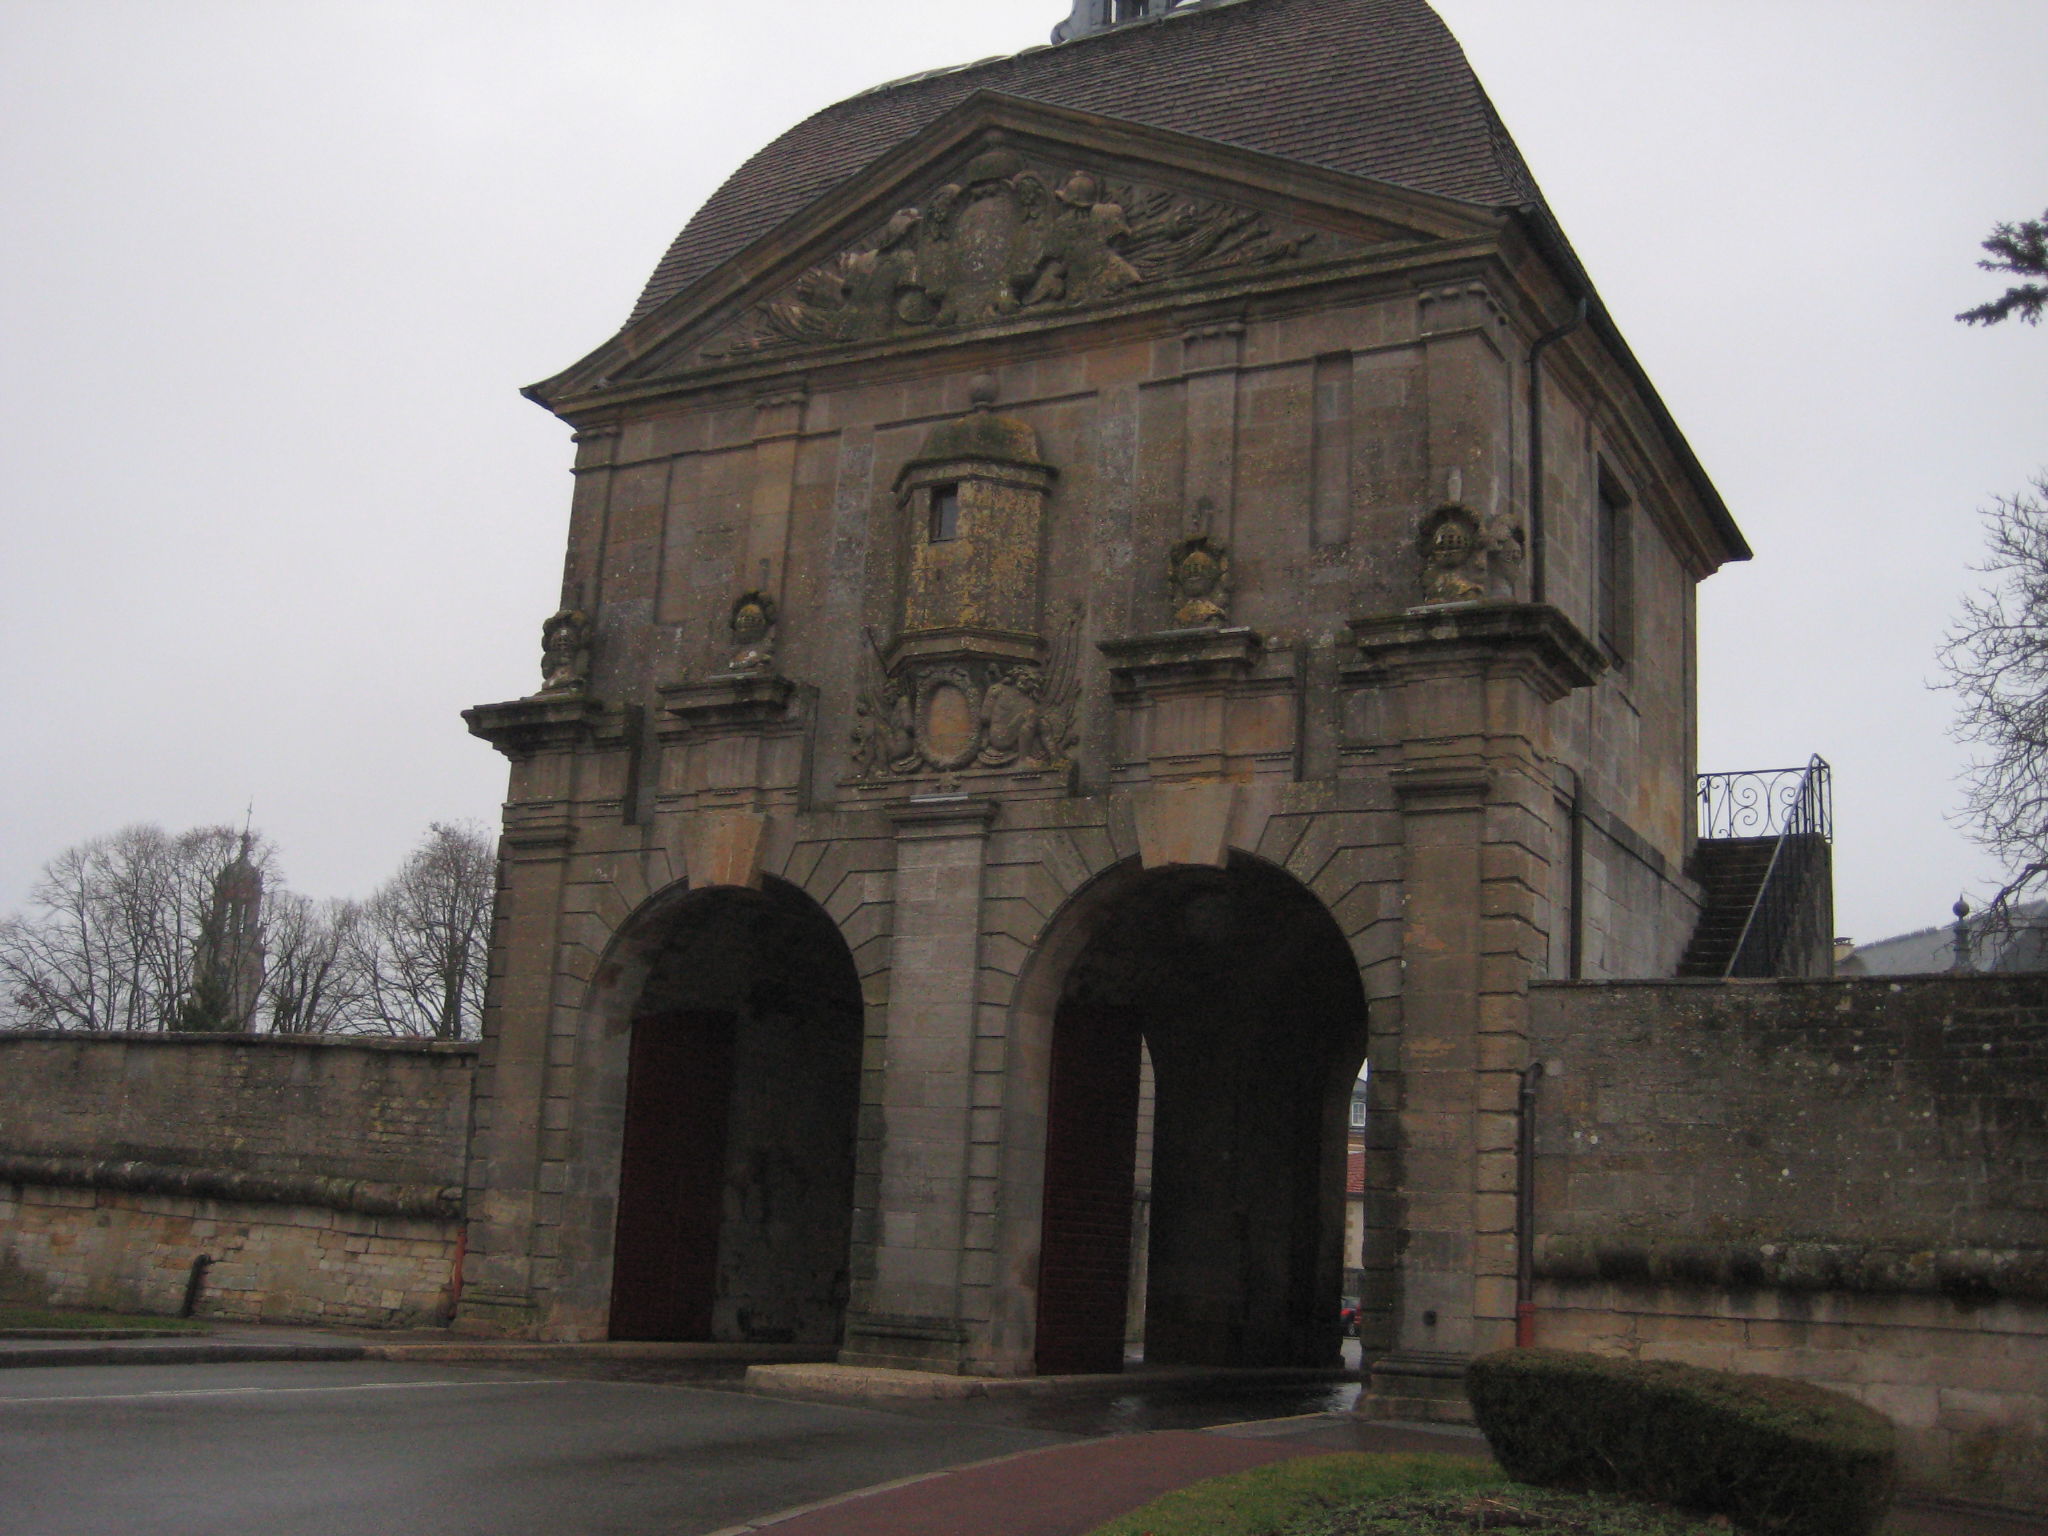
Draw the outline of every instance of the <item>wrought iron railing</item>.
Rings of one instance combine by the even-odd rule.
[[[1832,898],[1831,879],[1832,798],[1830,765],[1816,754],[1803,768],[1700,775],[1698,790],[1702,838],[1775,838],[1770,861],[1724,974],[1731,977],[1761,977],[1825,973],[1831,951]]]
[[[1822,838],[1832,836],[1831,769],[1824,759],[1814,755],[1806,765],[1782,769],[1703,774],[1697,776],[1698,836],[1705,839],[1782,836],[1792,820],[1803,817]]]

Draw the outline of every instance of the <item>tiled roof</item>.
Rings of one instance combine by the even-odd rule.
[[[1158,20],[881,87],[826,108],[785,133],[751,158],[716,191],[679,234],[647,285],[632,316],[636,320],[982,89],[1144,124],[1485,206],[1515,206],[1539,200],[1534,184],[1452,35],[1423,0],[1233,0]]]
[[[1346,1194],[1362,1196],[1366,1193],[1366,1152],[1360,1148],[1347,1151],[1347,1163]]]

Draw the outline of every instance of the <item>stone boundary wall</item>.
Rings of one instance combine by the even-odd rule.
[[[451,1312],[462,1245],[462,1181],[475,1046],[471,1043],[245,1036],[0,1034],[0,1296],[46,1304],[167,1313],[181,1306],[195,1258],[210,1259],[197,1313],[234,1319],[398,1326],[441,1323]]]
[[[1908,1479],[1947,1496],[2048,1509],[2048,982],[2037,976],[1942,976],[1794,980],[1543,983],[1531,989],[1532,1052],[1546,1067],[1536,1098],[1535,1257],[1538,1343],[1809,1379],[1847,1392],[1888,1414],[1899,1427]]]

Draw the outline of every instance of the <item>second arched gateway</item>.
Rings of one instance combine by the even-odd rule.
[[[1239,0],[1076,33],[1060,46],[898,83],[827,109],[743,166],[676,241],[625,332],[531,394],[577,429],[577,479],[561,611],[547,625],[542,690],[468,715],[513,762],[485,1063],[479,1081],[462,1326],[554,1337],[675,1336],[824,1343],[849,1362],[990,1375],[1116,1368],[1129,1341],[1157,1361],[1258,1365],[1328,1361],[1343,1270],[1365,1270],[1364,1331],[1382,1401],[1418,1413],[1454,1390],[1459,1360],[1512,1334],[1516,1267],[1514,1115],[1532,978],[1669,974],[1692,931],[1693,585],[1744,545],[1564,244],[1455,44],[1420,0]],[[1343,1110],[1363,1059],[1374,1081],[1365,1248],[1342,1252]]]

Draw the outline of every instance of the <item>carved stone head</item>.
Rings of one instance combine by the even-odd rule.
[[[728,626],[735,648],[728,665],[728,671],[764,670],[772,664],[777,609],[773,599],[761,591],[748,591],[736,600],[729,616]]]
[[[1225,547],[1205,534],[1177,543],[1169,557],[1169,582],[1175,607],[1175,624],[1186,627],[1222,624],[1227,617],[1229,560]]]
[[[565,607],[544,621],[542,667],[544,693],[571,692],[582,689],[588,680],[590,619],[579,610]]]

